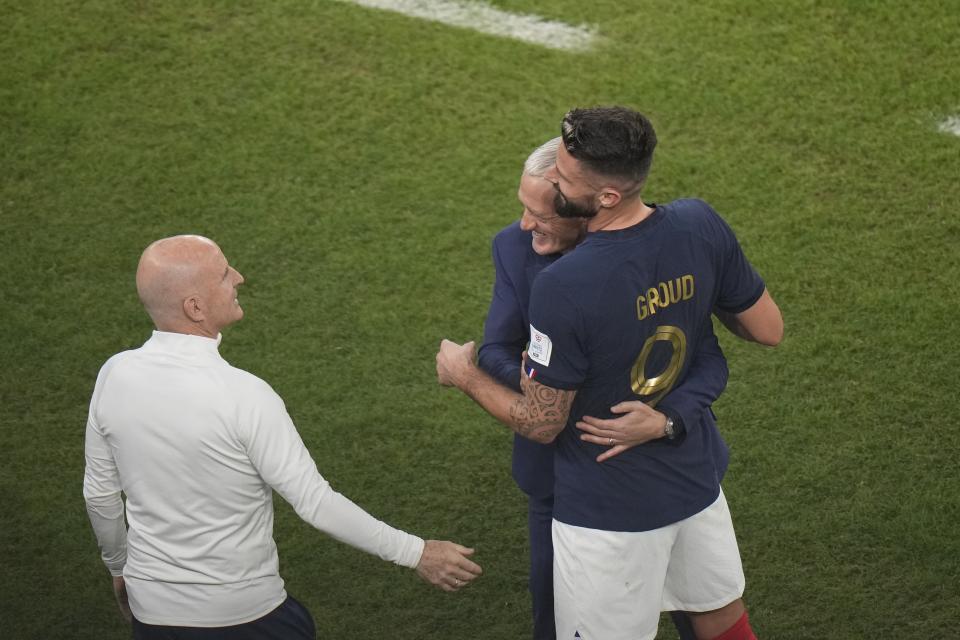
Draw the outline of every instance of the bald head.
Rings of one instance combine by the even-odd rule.
[[[141,256],[136,276],[138,295],[158,330],[203,335],[216,336],[221,328],[243,316],[236,299],[236,286],[243,282],[242,276],[230,267],[219,247],[211,239],[194,235],[181,235],[159,240],[148,246]]]

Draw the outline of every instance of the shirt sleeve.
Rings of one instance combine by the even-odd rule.
[[[713,331],[709,331],[702,340],[695,353],[688,372],[682,383],[677,386],[658,404],[657,409],[674,419],[676,428],[680,434],[700,423],[701,414],[712,405],[724,390],[728,380],[729,370],[716,336]]]
[[[110,445],[104,437],[96,422],[95,409],[105,375],[105,366],[98,377],[91,403],[85,432],[85,465],[83,492],[87,512],[97,540],[103,562],[114,577],[122,575],[127,556],[127,536],[119,473]]]
[[[495,279],[492,297],[484,326],[484,339],[478,354],[478,363],[481,368],[500,382],[518,392],[520,391],[520,362],[522,353],[528,338],[528,327],[524,326],[522,305],[527,302],[519,299],[515,285],[503,263],[503,259],[495,239],[493,246],[493,259],[495,270]]]
[[[335,539],[399,565],[414,568],[418,565],[424,546],[423,539],[394,528],[375,518],[348,499],[335,491],[319,472],[278,395],[268,387],[258,398],[258,402],[250,407],[244,437],[250,459],[263,480],[287,500],[302,519]]]
[[[545,270],[537,276],[532,289],[530,305],[530,338],[527,354],[528,364],[533,370],[533,379],[547,386],[567,390],[578,389],[587,376],[589,363],[587,346],[584,341],[586,334],[579,306],[567,293],[551,272]]]
[[[717,213],[710,209],[719,241],[719,260],[718,271],[719,275],[717,307],[723,311],[731,313],[739,313],[753,306],[761,296],[765,288],[764,282],[747,258],[732,229]]]

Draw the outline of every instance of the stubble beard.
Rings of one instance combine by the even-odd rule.
[[[582,218],[587,219],[595,217],[599,211],[599,205],[593,207],[589,204],[581,204],[565,197],[557,187],[554,199],[554,204],[556,212],[560,217],[567,218]]]

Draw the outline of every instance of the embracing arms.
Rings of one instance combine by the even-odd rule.
[[[520,394],[503,386],[479,368],[474,361],[474,342],[461,345],[444,339],[436,358],[438,379],[441,385],[457,387],[495,418],[523,437],[541,443],[551,443],[565,426],[576,391],[557,389],[540,384],[528,377],[521,367]]]
[[[715,314],[731,333],[745,340],[755,342],[767,346],[777,346],[783,338],[784,332],[784,326],[782,316],[779,308],[772,298],[768,290],[764,289],[763,294],[750,308],[735,314],[716,310]]]

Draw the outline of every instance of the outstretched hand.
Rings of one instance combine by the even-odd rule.
[[[417,574],[424,580],[448,592],[456,591],[465,586],[481,575],[482,571],[481,567],[469,559],[475,550],[447,541],[427,540],[419,562],[416,568]]]
[[[461,383],[467,371],[473,366],[475,358],[475,343],[471,341],[461,345],[446,339],[442,339],[436,358],[436,363],[438,382],[444,386],[454,386],[461,387]]]
[[[611,412],[625,415],[611,419],[602,419],[586,416],[576,423],[577,428],[584,432],[580,435],[581,440],[600,445],[606,445],[611,447],[596,458],[597,462],[603,462],[637,445],[663,437],[666,423],[666,415],[653,409],[642,401],[625,401],[611,407]]]

